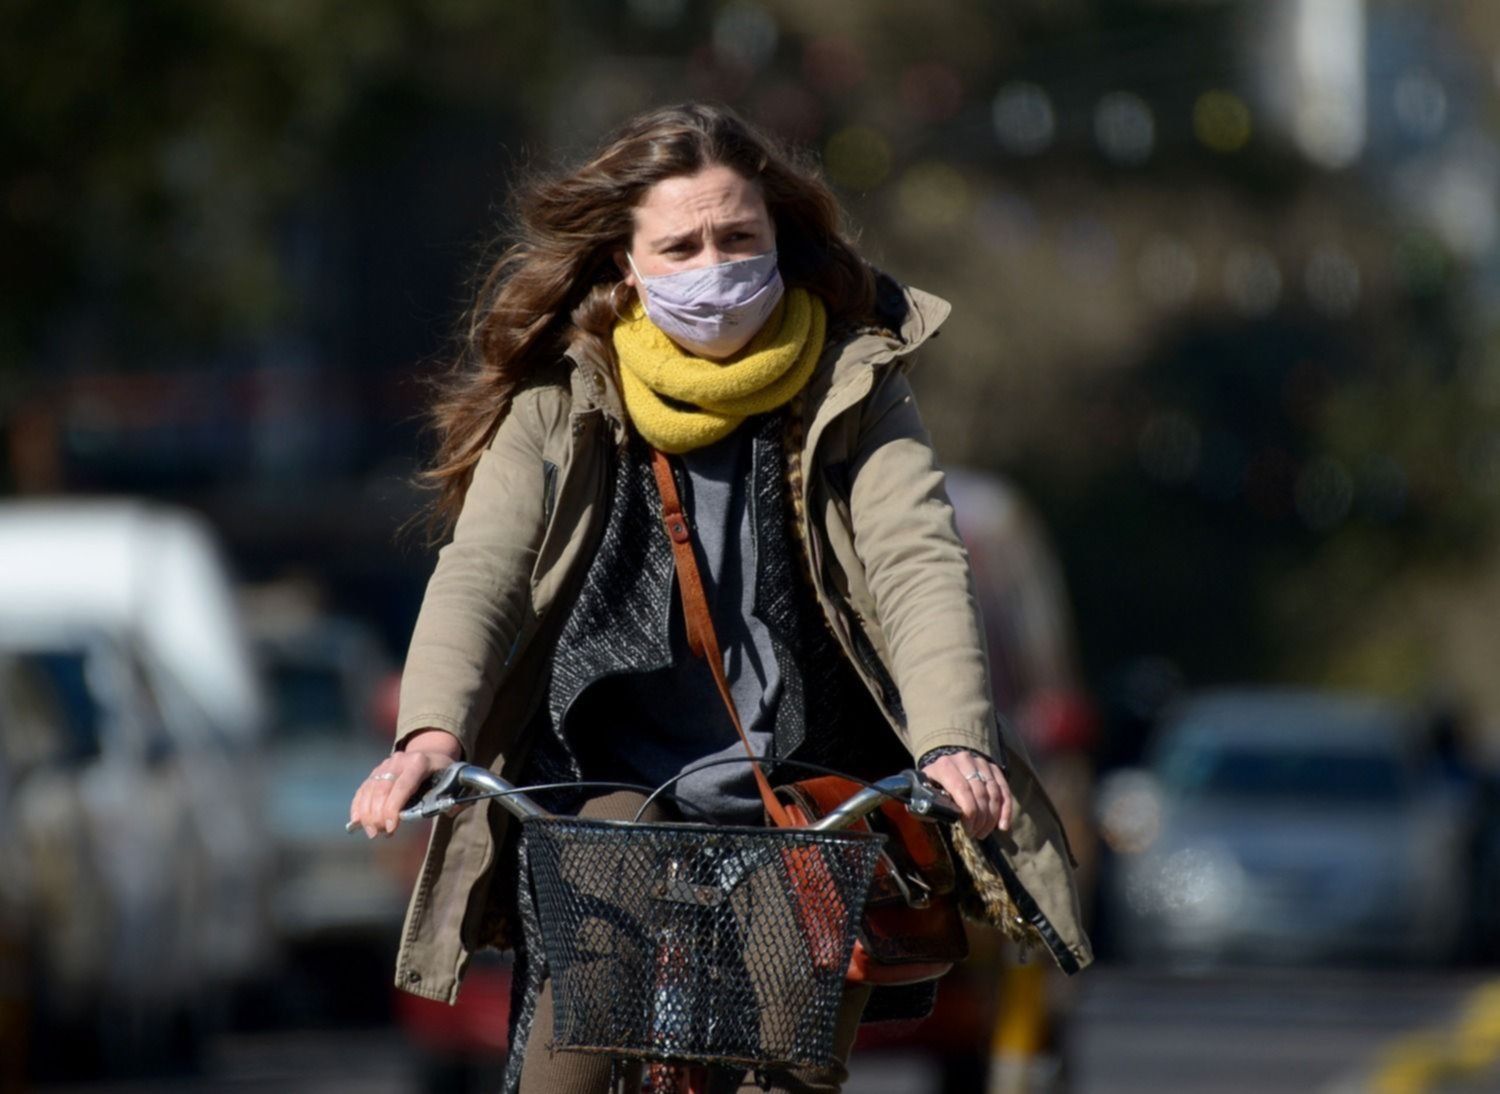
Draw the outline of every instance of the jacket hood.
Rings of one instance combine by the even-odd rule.
[[[951,306],[946,300],[916,288],[902,284],[883,272],[876,271],[876,300],[874,322],[833,329],[830,333],[828,346],[820,373],[825,370],[829,389],[839,389],[848,374],[864,366],[877,366],[908,355],[939,333],[939,328],[951,312]]]
[[[875,311],[878,327],[864,328],[897,340],[904,350],[911,350],[937,334],[939,328],[951,313],[951,306],[946,300],[917,288],[902,284],[883,272],[876,271],[876,296]]]

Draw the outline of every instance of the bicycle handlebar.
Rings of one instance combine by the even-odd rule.
[[[908,769],[863,788],[839,806],[810,826],[813,830],[828,831],[846,828],[877,809],[889,798],[905,802],[910,812],[926,819],[956,822],[962,819],[961,810],[943,788],[926,780],[916,770]]]
[[[402,820],[411,821],[433,817],[461,805],[493,798],[520,820],[551,817],[520,788],[482,766],[455,762],[439,773],[428,788],[409,802],[399,815]],[[833,811],[810,826],[812,830],[831,831],[849,827],[891,798],[904,802],[912,813],[929,820],[960,821],[962,814],[953,799],[940,787],[926,781],[917,771],[909,769],[863,787]],[[355,832],[360,825],[352,821],[345,825],[348,832]]]

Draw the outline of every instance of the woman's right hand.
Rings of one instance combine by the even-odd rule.
[[[462,758],[462,746],[454,735],[440,729],[426,729],[408,738],[403,749],[385,758],[360,785],[351,801],[350,820],[364,829],[368,838],[381,834],[388,836],[395,832],[400,822],[399,813],[426,779]]]

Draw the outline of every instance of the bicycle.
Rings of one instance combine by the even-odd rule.
[[[868,784],[807,828],[737,827],[689,822],[643,822],[639,818],[668,788],[592,782],[519,787],[478,765],[456,763],[445,769],[401,813],[402,820],[426,819],[478,801],[496,799],[521,822],[545,955],[554,984],[554,1046],[611,1057],[614,1087],[638,1060],[645,1092],[693,1094],[706,1089],[709,1067],[752,1073],[764,1087],[771,1069],[829,1066],[836,1017],[853,944],[885,836],[847,830],[890,798],[902,801],[914,815],[934,820],[958,821],[961,813],[947,794],[911,769]],[[551,814],[527,794],[577,786],[650,790],[633,821],[591,820]]]

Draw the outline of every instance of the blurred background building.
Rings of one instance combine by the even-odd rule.
[[[83,771],[69,786],[108,829],[101,759],[158,778],[164,749],[265,778],[242,871],[151,896],[163,906],[242,884],[264,916],[233,945],[296,956],[278,965],[319,984],[313,953],[372,954],[394,941],[406,851],[325,846],[314,833],[334,822],[390,720],[391,687],[435,552],[420,525],[425,383],[448,364],[476,276],[499,244],[516,179],[584,154],[616,121],[653,104],[700,97],[725,101],[810,155],[839,193],[865,256],[897,276],[954,302],[954,317],[912,377],[941,456],[1013,491],[1046,534],[1015,571],[1038,574],[1043,616],[991,614],[999,685],[1018,664],[1053,664],[1009,699],[1074,795],[1078,828],[1091,826],[1094,770],[1124,769],[1107,798],[1100,933],[1129,950],[1166,945],[1150,928],[1115,933],[1105,908],[1126,889],[1140,821],[1185,787],[1204,792],[1154,734],[1219,706],[1172,706],[1179,691],[1226,683],[1365,693],[1390,704],[1368,726],[1405,725],[1419,782],[1438,769],[1469,789],[1450,818],[1467,933],[1448,948],[1476,961],[1497,951],[1500,836],[1486,772],[1500,740],[1500,8],[1488,0],[868,0],[809,4],[771,0],[211,0],[16,2],[0,19],[0,513],[0,553],[18,592],[0,607],[0,708],[26,744],[0,750],[1,864],[33,880],[26,840],[84,841],[38,813],[36,772]],[[232,720],[203,689],[156,639],[195,605],[218,604],[222,642],[197,645],[245,694],[239,728],[171,731]],[[150,600],[162,577],[118,560],[190,540],[197,579],[186,606]],[[27,917],[86,882],[46,879],[51,895],[1,899],[0,954],[37,955]],[[117,591],[42,617],[18,604],[46,582],[85,572]],[[116,1002],[158,1023],[161,1043],[195,1033],[188,994],[143,1001],[126,991]],[[77,524],[72,548],[42,546],[41,529],[113,498],[112,523]],[[0,1030],[46,1008],[0,992]],[[998,503],[979,486],[969,526],[982,529]]]

